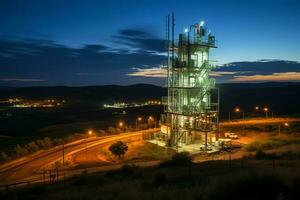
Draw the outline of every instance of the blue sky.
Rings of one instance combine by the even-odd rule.
[[[217,37],[219,48],[213,51],[212,56],[221,65],[228,63],[242,61],[256,61],[262,59],[276,59],[300,62],[300,52],[300,3],[295,0],[262,0],[258,1],[242,0],[180,1],[163,0],[118,1],[114,0],[109,1],[49,0],[1,0],[0,5],[0,85],[26,86],[33,85],[68,85],[129,84],[141,82],[160,84],[162,80],[158,78],[146,78],[142,76],[127,76],[137,69],[146,69],[158,68],[165,58],[161,54],[163,50],[163,40],[165,36],[165,16],[171,12],[175,12],[176,18],[176,31],[180,32],[184,27],[204,19],[208,26]],[[268,71],[269,75],[276,73],[282,73],[299,72],[298,67],[290,69],[288,62],[283,62],[280,70]],[[266,75],[264,71],[258,71],[254,65],[249,75]],[[243,64],[239,63],[237,67],[231,70],[243,71]],[[218,80],[231,81],[228,79],[218,76]]]

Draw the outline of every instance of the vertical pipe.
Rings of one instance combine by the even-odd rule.
[[[187,67],[189,67],[190,61],[190,36],[191,26],[188,32],[187,48]]]
[[[172,13],[172,69],[174,66],[175,52],[174,53],[175,48],[174,33],[175,35],[174,29],[175,25],[174,21],[175,23],[174,13]]]
[[[168,15],[167,18],[167,53],[168,57],[167,70],[167,79],[168,95],[168,100],[167,109],[169,112],[170,100],[170,15]]]
[[[170,105],[171,101],[170,100],[171,96],[170,98],[170,15],[168,15],[167,18],[167,53],[168,57],[167,66],[167,85],[168,89],[167,106],[167,111],[168,113],[170,110]],[[168,122],[169,114],[167,113],[166,116],[167,131],[166,140],[166,146],[168,146],[168,141],[170,140],[169,131],[171,130],[171,122],[168,127]],[[170,123],[171,121],[172,123],[172,119],[170,119]],[[170,129],[169,127],[170,125]]]
[[[175,84],[174,86],[174,60],[175,54],[174,49],[175,44],[174,37],[174,27],[175,25],[174,21],[175,21],[174,17],[174,13],[172,13],[172,51],[171,68],[172,77],[171,80],[171,86],[170,86],[172,91],[172,95],[171,102],[173,108],[174,106],[174,88]],[[174,134],[177,133],[177,118],[175,115],[174,118],[172,122],[171,123],[171,143],[175,143],[170,145],[174,146],[173,145],[175,144],[176,146],[176,139]]]
[[[220,136],[220,132],[219,119],[219,115],[220,101],[220,92],[218,87],[217,90],[217,96],[218,94],[217,99],[217,117],[216,115],[217,119],[217,136],[216,141],[218,141]]]

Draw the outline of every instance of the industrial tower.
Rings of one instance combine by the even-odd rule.
[[[165,106],[165,114],[162,115],[160,121],[161,127],[161,131],[155,138],[165,142],[166,146],[176,148],[195,143],[199,143],[203,145],[205,151],[209,148],[217,145],[218,137],[219,96],[218,91],[215,87],[215,80],[208,76],[214,66],[210,60],[209,51],[217,46],[215,38],[207,28],[206,24],[202,21],[192,25],[179,34],[179,39],[175,42],[174,33],[174,14],[172,14],[172,28],[171,33],[172,37],[170,42],[170,17],[168,16],[168,28],[167,41],[168,51],[167,80],[168,96],[163,98],[163,102]]]

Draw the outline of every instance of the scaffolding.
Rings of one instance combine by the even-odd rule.
[[[156,139],[164,142],[166,146],[177,148],[197,142],[203,144],[205,152],[212,146],[217,145],[218,138],[219,118],[219,93],[217,88],[215,88],[215,80],[208,75],[215,66],[214,62],[210,61],[209,56],[210,49],[217,48],[217,42],[215,38],[207,28],[206,24],[202,21],[192,25],[179,34],[179,38],[175,42],[174,33],[174,14],[172,14],[172,20],[171,41],[170,38],[170,15],[167,19],[167,46],[168,52],[167,75],[167,80],[168,96],[162,98],[162,101],[165,106],[165,112],[161,116],[160,123],[161,127],[161,131],[155,135]]]

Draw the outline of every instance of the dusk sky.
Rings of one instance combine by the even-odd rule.
[[[82,1],[76,0],[0,0],[0,86],[21,86],[62,85],[75,86],[113,84],[127,85],[137,83],[143,83],[162,84],[164,73],[160,68],[166,58],[165,54],[164,41],[166,33],[165,16],[174,11],[176,19],[176,28],[177,34],[191,24],[204,20],[218,41],[218,48],[213,50],[211,58],[218,61],[218,67],[212,75],[217,78],[217,82],[252,82],[275,81],[300,81],[300,2],[295,0],[259,0],[255,1],[247,0],[176,1],[158,0],[123,1],[119,0],[102,1],[90,0]]]

